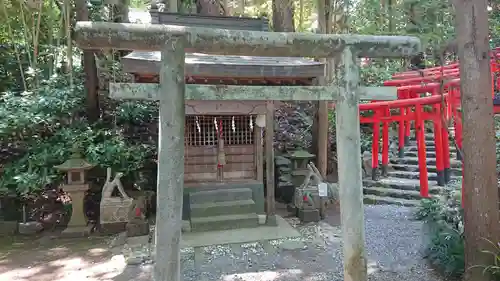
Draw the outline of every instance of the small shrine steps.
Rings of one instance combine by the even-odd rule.
[[[207,190],[192,192],[189,199],[190,203],[191,215],[190,221],[191,225],[191,231],[195,232],[225,230],[243,228],[251,228],[259,226],[259,218],[257,214],[257,210],[256,205],[253,199],[253,191],[249,188],[225,188],[221,189]]]

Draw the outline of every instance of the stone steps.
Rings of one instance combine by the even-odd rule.
[[[235,201],[242,200],[252,199],[252,190],[249,188],[220,188],[222,189],[207,190],[203,190],[196,192],[191,193],[189,198],[191,204],[199,204],[215,202]]]
[[[250,213],[248,214],[243,214],[214,216],[202,217],[191,218],[191,230],[194,232],[224,230],[243,228],[249,228],[258,227],[259,223],[257,213]]]
[[[390,168],[387,177],[374,181],[370,179],[363,181],[364,189],[364,200],[365,204],[385,204],[407,206],[419,206],[421,197],[420,194],[420,176],[418,162],[418,149],[415,137],[411,137],[408,146],[406,146],[402,158],[398,158],[390,159]],[[434,138],[434,134],[430,132],[425,134],[426,152],[426,159],[428,174],[429,192],[430,196],[437,195],[447,187],[437,186],[436,161],[436,156]],[[461,175],[461,169],[462,165],[460,161],[455,160],[457,151],[454,143],[450,140],[450,165],[451,179],[458,179]]]
[[[409,207],[415,207],[420,205],[420,200],[409,200],[405,199],[388,197],[384,197],[373,195],[364,195],[364,203],[366,204],[381,205],[397,205]]]
[[[253,213],[255,210],[255,202],[250,199],[245,200],[239,200],[219,202],[211,202],[199,204],[191,204],[191,217],[201,217],[218,216],[228,214],[244,214]]]
[[[402,158],[391,159],[389,163],[397,164],[401,164],[418,165],[418,157],[406,157]],[[450,167],[455,168],[461,168],[462,164],[461,161],[456,160],[454,159],[450,159]],[[436,159],[434,158],[426,158],[426,162],[429,166],[429,164],[434,165],[436,164]]]
[[[389,177],[387,178],[382,178],[377,181],[369,180],[364,180],[363,183],[364,187],[368,188],[369,187],[379,187],[391,189],[397,189],[405,191],[420,191],[420,184],[419,180],[413,179],[406,179]],[[437,194],[441,191],[443,187],[437,186],[437,181],[429,181],[429,193],[433,194]]]
[[[418,148],[415,143],[415,145],[410,145],[405,147],[405,151],[412,152],[418,152]],[[431,146],[426,146],[426,152],[430,152],[431,151],[435,152],[435,147],[433,143]],[[456,153],[457,151],[455,146],[451,144],[450,145],[450,153]]]
[[[405,171],[418,172],[419,168],[418,164],[413,165],[405,164],[392,164],[391,166],[394,170],[399,171]],[[459,167],[451,167],[450,170],[451,174],[455,176],[461,176],[461,168]],[[427,168],[428,172],[432,173],[436,173],[437,169],[435,165],[429,165],[428,163]]]
[[[405,151],[404,153],[404,157],[418,157],[418,151]],[[436,152],[434,151],[426,151],[426,157],[429,158],[435,158],[436,156]],[[456,159],[456,153],[454,152],[450,152],[450,159]]]
[[[226,230],[233,229],[258,227],[259,221],[256,211],[256,205],[253,199],[253,193],[251,188],[218,188],[220,189],[202,190],[190,193],[189,199],[191,219],[190,218],[191,231],[196,232],[205,231]]]
[[[382,187],[365,187],[364,190],[364,194],[367,195],[375,195],[381,197],[387,197],[403,199],[412,200],[419,200],[420,198],[420,194],[418,191],[408,190],[397,189]]]
[[[421,174],[417,171],[393,170],[395,171],[389,171],[388,174],[389,177],[399,178],[414,179],[419,179]],[[433,172],[428,172],[428,180],[436,181],[437,179],[437,173]],[[458,179],[458,176],[452,175],[451,178],[454,179]]]

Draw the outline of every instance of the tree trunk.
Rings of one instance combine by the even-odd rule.
[[[84,50],[82,62],[85,75],[86,103],[86,111],[87,117],[90,122],[94,122],[98,120],[100,115],[100,111],[98,93],[98,79],[96,63],[95,59],[94,52],[90,50]],[[77,21],[89,21],[89,12],[85,1],[79,1],[75,1],[76,7],[76,15]]]
[[[220,14],[220,4],[218,0],[197,0],[197,10],[198,14],[203,15],[215,16],[219,16]]]
[[[486,1],[480,0],[461,1],[457,0],[455,4],[456,12],[457,38],[461,79],[461,94],[463,129],[463,149],[464,161],[463,198],[465,234],[465,268],[469,268],[465,276],[465,281],[490,281],[489,276],[483,274],[483,268],[473,266],[493,265],[493,255],[481,252],[487,250],[495,252],[494,246],[486,241],[498,242],[499,225],[498,204],[498,190],[496,174],[496,157],[493,112],[492,87],[489,50],[488,19]]]
[[[273,30],[276,32],[295,32],[294,19],[294,8],[292,0],[273,0]]]
[[[318,101],[316,104],[316,114],[314,120],[314,124],[313,128],[317,130],[313,133],[313,141],[315,145],[316,162],[318,169],[323,177],[326,178],[328,167],[329,127],[328,112],[328,101]],[[319,28],[318,33],[329,34],[332,32],[332,0],[318,0],[318,22]],[[325,76],[318,79],[318,83],[321,85],[329,85],[332,81],[332,73],[333,61],[330,59],[321,59],[320,61],[326,64],[326,71]]]

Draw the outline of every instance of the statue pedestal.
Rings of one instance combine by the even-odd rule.
[[[85,193],[89,188],[88,184],[68,184],[63,186],[63,190],[68,193],[72,201],[72,210],[71,217],[66,229],[61,233],[64,236],[69,236],[73,237],[80,236],[86,236],[90,234],[90,228],[87,224],[87,219],[84,212],[84,199]]]

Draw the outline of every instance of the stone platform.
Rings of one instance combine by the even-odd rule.
[[[194,248],[195,252],[195,262],[203,257],[199,253],[202,248],[217,245],[230,245],[237,248],[243,244],[258,242],[264,244],[264,247],[272,247],[269,242],[275,240],[297,238],[302,235],[284,219],[280,216],[276,216],[277,226],[271,226],[263,225],[258,227],[213,231],[199,232],[183,233],[181,239],[181,248]],[[145,262],[153,262],[155,257],[154,227],[150,235],[146,236],[131,237],[127,238],[125,233],[120,233],[111,244],[114,254],[123,254],[128,264],[139,264]]]
[[[198,232],[182,233],[181,248],[196,247],[205,247],[214,245],[233,244],[241,244],[269,240],[274,240],[299,237],[300,233],[294,228],[284,219],[280,216],[276,216],[277,226],[268,226],[264,225],[253,228],[245,228],[225,230],[216,231]]]

